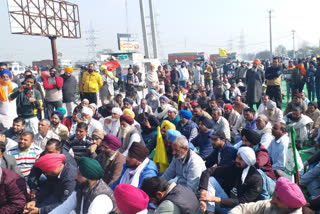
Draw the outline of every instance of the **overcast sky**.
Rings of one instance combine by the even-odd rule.
[[[159,53],[163,57],[172,52],[189,51],[204,51],[208,53],[218,53],[218,47],[232,49],[232,51],[239,51],[241,31],[244,36],[245,52],[256,52],[269,49],[269,29],[268,10],[273,9],[272,17],[273,47],[283,44],[288,49],[293,49],[291,29],[296,31],[296,48],[305,41],[310,45],[319,45],[320,29],[317,25],[318,13],[320,6],[320,0],[297,1],[283,0],[225,0],[221,1],[215,0],[154,0],[157,17],[157,28],[159,36]],[[128,28],[129,33],[135,35],[140,43],[142,52],[142,33],[140,20],[139,0],[127,0],[128,10],[128,20],[125,11],[125,0],[74,0],[70,1],[79,5],[82,39],[57,39],[57,47],[65,59],[84,60],[88,58],[89,33],[90,23],[95,31],[97,50],[106,49],[112,49],[117,50],[117,33],[126,33]],[[51,59],[51,49],[49,39],[45,37],[33,36],[12,35],[10,29],[7,0],[0,0],[0,12],[2,16],[0,20],[1,31],[0,36],[1,47],[0,52],[0,60],[19,60],[29,65],[33,60]],[[145,0],[145,15],[149,17],[148,0]]]

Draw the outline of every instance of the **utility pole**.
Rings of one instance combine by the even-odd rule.
[[[269,15],[269,25],[270,39],[270,61],[272,61],[272,29],[271,20],[271,16],[272,10],[271,9],[268,11]]]
[[[127,32],[125,33],[129,34],[129,29],[128,24],[129,26],[128,22],[129,24],[128,17],[128,4],[127,0],[125,0],[125,5],[126,19],[126,30]]]
[[[153,0],[149,0],[150,19],[151,23],[152,42],[153,44],[153,55],[155,59],[158,58],[158,49],[156,33],[155,20],[154,9],[153,4]]]
[[[141,18],[142,30],[144,43],[145,57],[146,59],[150,58],[148,44],[146,29],[145,18],[144,11],[143,0],[138,1],[140,2],[140,10]]]
[[[295,30],[292,30],[292,34],[293,44],[293,58],[295,58]]]

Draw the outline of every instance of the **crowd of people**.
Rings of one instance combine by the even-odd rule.
[[[61,71],[53,67],[36,77],[27,69],[22,82],[14,76],[5,63],[0,65],[0,214],[20,213],[39,214],[51,213],[104,214],[110,213],[141,214],[154,213],[159,214],[244,213],[314,213],[320,211],[320,153],[318,149],[320,142],[320,112],[318,108],[320,99],[320,58],[313,58],[285,63],[279,57],[274,57],[271,63],[254,60],[252,64],[238,61],[227,63],[219,67],[213,62],[190,64],[184,61],[179,65],[150,65],[144,74],[136,64],[129,68],[124,79],[118,69],[109,69],[103,64],[98,71],[93,63],[82,67],[78,75],[73,75],[73,68],[67,67]],[[295,176],[291,173],[295,162],[302,162],[297,149],[313,155],[300,166]],[[286,96],[288,103],[282,111],[282,102]],[[303,90],[306,82],[308,98]],[[286,83],[286,95],[281,81]]]

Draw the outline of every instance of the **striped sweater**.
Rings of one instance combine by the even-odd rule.
[[[31,169],[33,166],[35,162],[39,157],[41,152],[42,152],[42,149],[34,144],[32,144],[27,151],[21,152],[18,146],[18,145],[13,147],[7,151],[8,154],[14,156],[16,160],[17,165],[20,170],[21,174],[26,178],[30,173]]]

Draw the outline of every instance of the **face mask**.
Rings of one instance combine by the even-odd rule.
[[[89,69],[88,72],[91,73],[94,71],[91,69]]]

